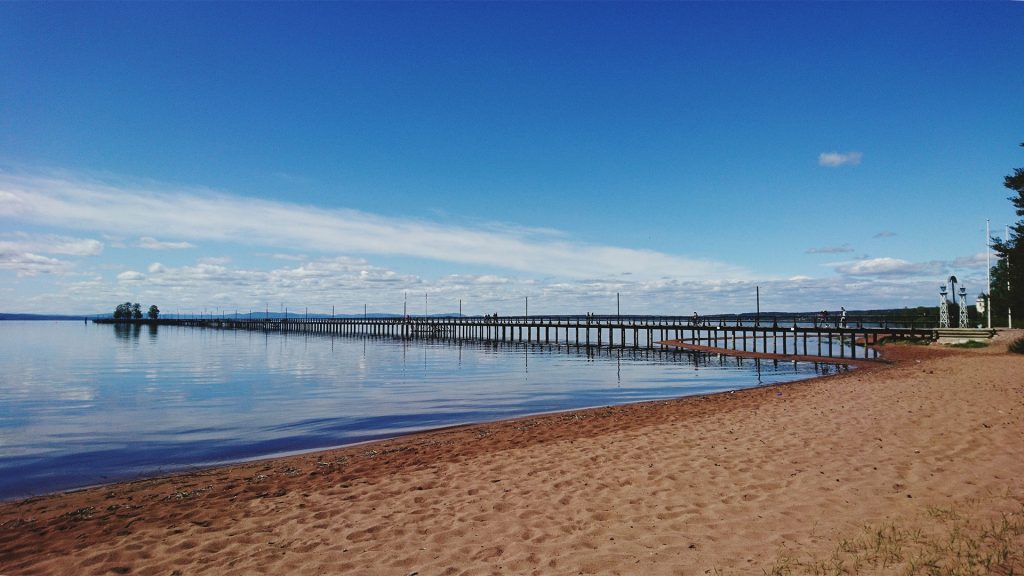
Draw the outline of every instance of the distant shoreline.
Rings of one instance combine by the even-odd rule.
[[[0,313],[0,321],[82,321],[98,317],[94,315],[53,315],[31,314],[22,314]]]

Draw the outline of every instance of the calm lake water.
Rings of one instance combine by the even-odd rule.
[[[806,378],[836,367],[800,363],[745,360],[680,352],[617,350],[555,346],[414,340],[252,332],[176,327],[137,327],[37,321],[0,323],[0,499],[9,499],[197,467],[353,443],[431,428],[555,411],[709,393]]]

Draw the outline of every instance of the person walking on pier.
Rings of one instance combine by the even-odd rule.
[[[822,310],[819,315],[818,318],[819,323],[819,327],[827,327],[829,322],[829,314],[827,310]]]
[[[841,307],[841,313],[839,321],[839,327],[844,328],[846,328],[847,324],[846,312],[845,307]]]

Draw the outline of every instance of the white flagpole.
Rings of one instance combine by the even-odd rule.
[[[987,282],[988,300],[986,308],[987,316],[987,326],[990,331],[992,327],[991,320],[991,310],[992,306],[991,295],[991,251],[990,220],[986,218],[986,240]]]
[[[1007,286],[1007,290],[1008,296],[1010,291],[1010,267],[1009,254],[1007,251],[1006,260]],[[1007,311],[1008,317],[1008,328],[1013,329],[1012,320],[1012,314],[1011,305],[1008,301],[1008,307]],[[1009,242],[1009,238],[1008,225],[1005,225],[1004,230],[1004,242]]]

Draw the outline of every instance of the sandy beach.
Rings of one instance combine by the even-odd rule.
[[[929,567],[970,566],[961,573],[1006,574],[1024,571],[1024,356],[1006,353],[1006,343],[1024,332],[1003,333],[985,349],[955,349],[941,346],[891,345],[880,348],[886,362],[814,380],[716,395],[572,412],[437,431],[351,447],[0,504],[0,574],[143,574],[147,575],[238,574],[785,574],[819,573],[904,574]]]

